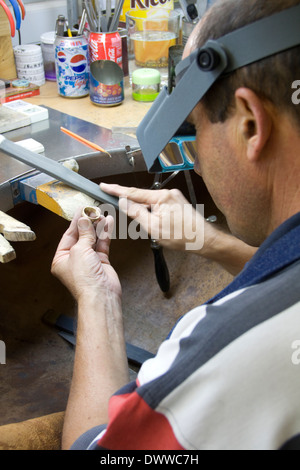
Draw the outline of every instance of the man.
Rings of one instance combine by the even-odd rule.
[[[275,449],[299,448],[300,424],[299,392],[300,292],[300,202],[299,195],[300,111],[291,101],[291,83],[300,75],[298,47],[239,70],[217,82],[194,109],[190,117],[196,128],[197,149],[198,155],[194,170],[202,176],[215,202],[225,215],[229,226],[235,237],[218,233],[213,227],[207,226],[203,248],[198,254],[217,260],[236,275],[250,259],[242,271],[226,289],[209,302],[185,314],[175,326],[168,340],[162,344],[155,358],[143,364],[136,382],[128,384],[126,357],[122,327],[121,290],[118,278],[108,261],[109,237],[96,237],[94,228],[87,220],[76,217],[61,242],[53,262],[52,272],[67,286],[78,302],[78,325],[74,372],[64,427],[64,448],[75,448],[108,449]],[[218,37],[255,20],[298,4],[296,0],[269,2],[261,0],[223,0],[214,6],[193,33],[184,55],[205,43],[208,38]],[[130,200],[128,212],[149,230],[149,220],[159,225],[161,204],[187,203],[177,191],[150,192],[131,188],[102,185],[102,189],[114,195]],[[112,219],[100,221],[97,231],[112,232]],[[177,242],[170,240],[167,245],[181,249]],[[190,223],[200,216],[194,212]],[[153,212],[148,213],[147,206],[151,205]]]

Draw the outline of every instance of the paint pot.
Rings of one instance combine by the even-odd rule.
[[[123,83],[124,75],[123,71],[118,64],[109,60],[98,60],[90,64],[90,99],[93,104],[101,106],[115,106],[121,104],[124,99],[124,85]]]

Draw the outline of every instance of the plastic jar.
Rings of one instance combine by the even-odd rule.
[[[56,81],[55,57],[55,50],[54,46],[55,36],[55,31],[50,31],[52,32],[47,32],[42,34],[40,38],[43,57],[44,63],[45,76],[46,80],[52,81]]]
[[[160,86],[161,78],[159,70],[148,68],[142,68],[135,70],[132,74],[132,93],[133,99],[137,101],[150,102],[155,100],[158,95],[160,91]]]
[[[39,86],[43,85],[45,82],[45,77],[42,52],[41,46],[32,44],[24,45],[19,45],[14,47],[14,53],[17,75],[18,79],[24,79]]]

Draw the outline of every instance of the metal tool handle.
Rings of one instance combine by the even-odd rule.
[[[21,13],[19,7],[19,5],[16,0],[9,0],[13,8],[14,13],[16,21],[16,29],[19,30],[20,30],[21,22]]]
[[[164,293],[168,292],[170,288],[170,280],[168,268],[165,260],[162,247],[154,240],[151,240],[151,248],[154,256],[155,266],[156,277],[159,285],[161,289]]]
[[[16,32],[15,23],[13,17],[8,7],[4,1],[5,0],[0,0],[0,8],[1,6],[4,10],[7,16],[9,23],[10,23],[11,35],[13,38],[15,35],[15,30]]]

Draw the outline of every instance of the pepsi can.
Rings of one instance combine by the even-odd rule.
[[[56,36],[55,43],[55,63],[58,91],[59,95],[69,98],[77,98],[87,96],[89,93],[89,72],[88,49],[88,42],[85,36],[78,36],[68,37]]]

